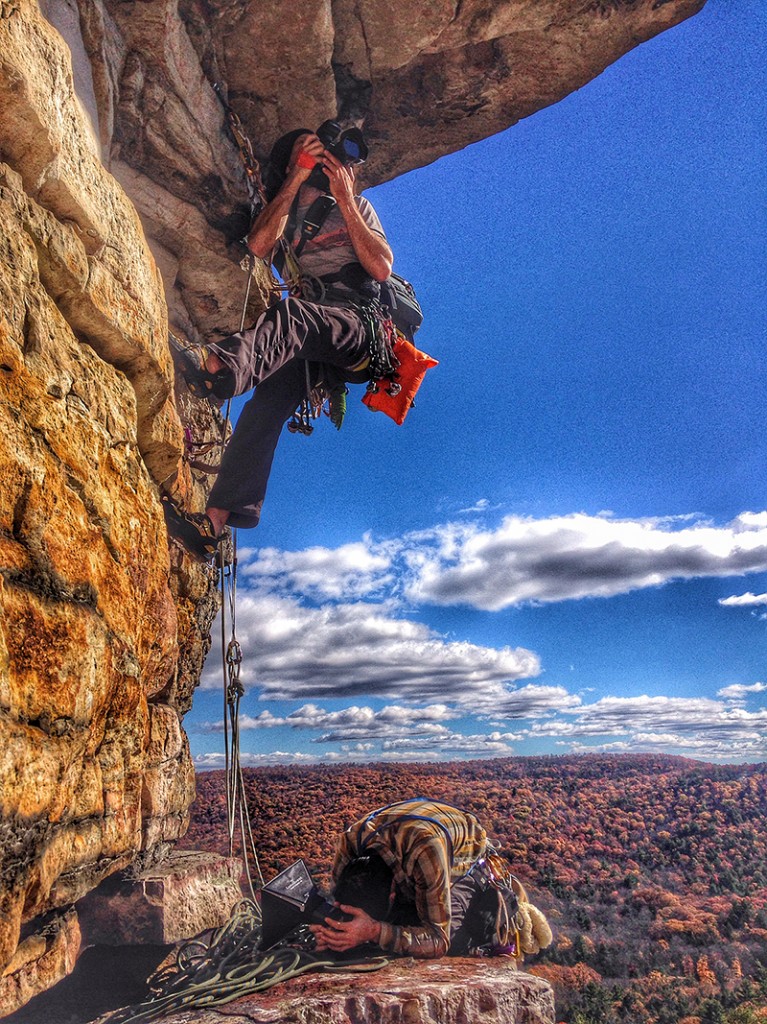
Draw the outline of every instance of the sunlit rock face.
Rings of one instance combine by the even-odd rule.
[[[33,3],[0,6],[0,533],[0,965],[11,963],[25,922],[76,902],[105,876],[140,859],[151,863],[185,830],[195,787],[191,759],[179,715],[198,677],[215,600],[209,595],[211,570],[195,568],[174,555],[174,574],[156,486],[166,480],[192,494],[192,481],[182,461],[184,437],[172,392],[172,365],[167,346],[167,310],[162,283],[133,204],[102,164],[88,121],[73,93],[70,51]],[[33,959],[25,955],[9,991],[14,999],[34,993]],[[74,959],[68,951],[51,969],[51,950],[42,943],[40,983],[49,981]],[[75,936],[76,920],[61,935]]]
[[[24,923],[67,909],[106,877],[124,867],[151,867],[185,829],[194,786],[188,743],[180,723],[198,681],[216,608],[215,570],[193,564],[167,541],[158,495],[162,484],[197,508],[204,505],[205,480],[189,468],[186,424],[200,437],[216,429],[212,411],[175,386],[167,344],[168,321],[187,340],[234,329],[264,306],[271,282],[266,267],[256,267],[246,311],[241,239],[250,219],[243,172],[214,83],[234,106],[262,159],[279,133],[336,115],[362,125],[373,147],[364,181],[380,182],[505,128],[584,84],[627,50],[699,10],[704,0],[506,0],[430,0],[394,6],[381,0],[43,0],[0,0],[0,709],[0,966],[13,962]],[[40,974],[41,987],[67,969],[80,938],[75,917],[62,917],[61,938],[40,947],[61,952]],[[11,988],[20,1000],[35,988],[31,931]]]

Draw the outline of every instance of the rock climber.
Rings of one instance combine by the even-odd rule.
[[[391,953],[431,959],[447,955],[532,954],[549,945],[553,936],[544,915],[528,901],[525,890],[490,843],[485,830],[472,814],[444,803],[418,798],[379,808],[349,827],[339,839],[333,870],[335,905],[345,914],[345,920],[326,917],[324,923],[310,925],[319,949],[341,953],[366,945]]]
[[[227,526],[249,528],[258,524],[277,442],[283,426],[307,395],[307,364],[313,368],[312,388],[320,374],[327,391],[344,390],[346,383],[368,382],[375,367],[386,361],[386,325],[379,306],[365,297],[391,275],[393,255],[377,215],[369,202],[355,192],[355,157],[368,153],[360,136],[344,149],[329,143],[325,124],[315,133],[303,128],[290,132],[274,144],[266,176],[267,201],[246,236],[248,248],[257,258],[296,261],[303,287],[301,296],[292,295],[269,307],[249,329],[203,347],[175,348],[174,359],[193,394],[224,399],[256,389],[243,409],[226,449],[204,513],[187,513],[166,494],[162,498],[168,529],[199,559],[212,560]],[[315,210],[326,204],[319,218]],[[278,248],[281,238],[290,244]]]

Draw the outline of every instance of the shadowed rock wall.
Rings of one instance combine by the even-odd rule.
[[[263,159],[280,133],[297,126],[316,128],[325,118],[338,116],[363,126],[372,151],[362,176],[365,185],[379,183],[502,130],[584,85],[627,51],[700,10],[706,0],[420,0],[395,6],[380,0],[151,0],[78,0],[91,65],[101,141],[113,171],[135,201],[156,252],[163,248],[163,268],[172,320],[191,338],[217,331],[227,333],[238,323],[243,281],[231,262],[248,224],[247,202],[237,152],[224,127],[224,114],[211,85],[218,83],[242,120],[258,154]]]
[[[44,0],[45,18],[35,0],[0,0],[0,732],[0,967],[12,961],[28,922],[69,907],[110,873],[158,861],[185,828],[194,786],[188,743],[180,723],[201,671],[216,605],[214,570],[192,564],[167,542],[157,492],[163,482],[197,509],[204,503],[203,485],[190,473],[182,424],[196,419],[206,434],[216,426],[208,406],[175,391],[167,343],[168,318],[187,339],[237,326],[246,278],[239,267],[249,217],[241,166],[212,83],[218,82],[239,112],[260,156],[282,131],[338,114],[361,123],[374,146],[366,180],[381,181],[506,127],[582,85],[628,49],[700,9],[704,0],[424,0],[394,9],[380,0],[264,0]],[[50,979],[71,962],[80,936],[76,919],[64,912],[42,952],[62,951]],[[18,991],[27,999],[37,939],[28,936],[18,956]],[[267,269],[258,265],[249,316],[262,307],[270,284]]]

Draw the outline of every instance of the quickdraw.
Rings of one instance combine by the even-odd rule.
[[[396,373],[399,363],[393,353],[393,346],[396,339],[396,331],[392,321],[377,301],[369,301],[358,305],[357,310],[365,326],[370,355],[369,372],[370,380],[368,391],[377,388],[379,382],[385,380],[390,394],[395,395],[399,393],[400,387],[396,380]]]
[[[313,384],[311,380],[311,364],[305,361],[306,385],[306,394],[287,426],[289,432],[310,436],[314,429],[313,422],[320,418],[323,414],[327,416],[336,428],[340,430],[345,417],[347,407],[346,398],[349,389],[342,382],[331,386],[321,379]],[[324,371],[320,365],[320,375]]]
[[[245,131],[241,121],[224,96],[219,83],[213,83],[213,88],[223,107],[226,115],[229,128],[236,144],[245,173],[251,208],[251,216],[254,216],[258,209],[266,204],[267,200],[261,173],[260,164],[254,153],[251,142]]]

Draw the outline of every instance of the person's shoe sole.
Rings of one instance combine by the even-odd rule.
[[[208,516],[203,513],[187,513],[180,509],[168,494],[164,493],[160,496],[167,529],[170,535],[181,543],[190,554],[200,561],[211,563],[215,557],[220,544],[225,538],[224,533],[219,537],[215,536],[213,525]]]

